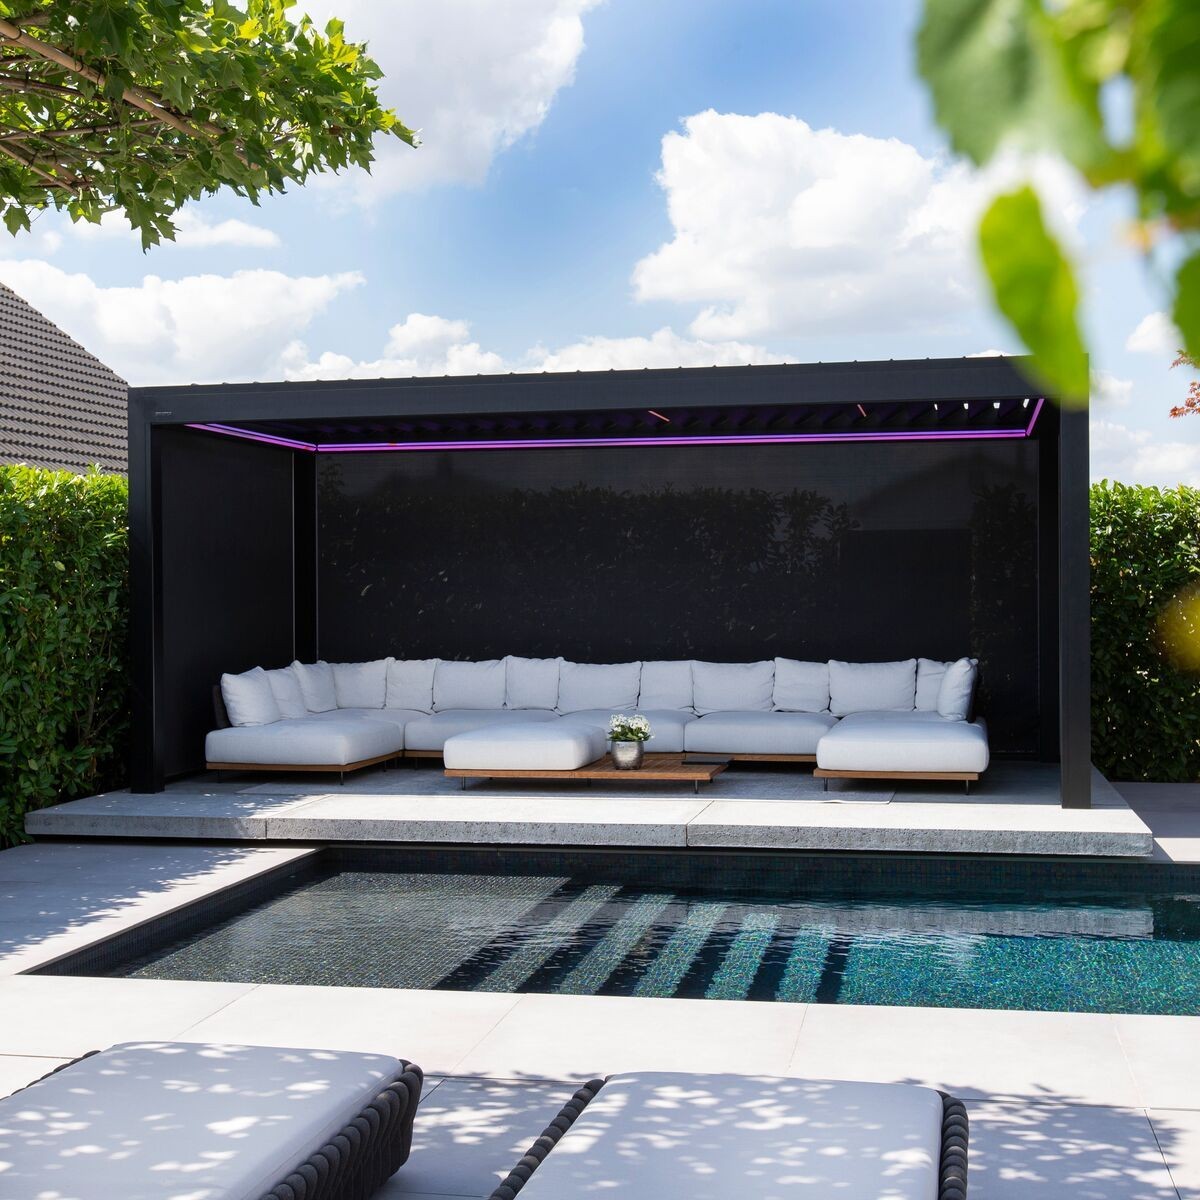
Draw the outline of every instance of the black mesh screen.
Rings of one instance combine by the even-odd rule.
[[[1037,735],[1037,445],[1016,440],[897,443],[337,455],[319,461],[319,638],[323,658],[354,661],[378,656],[484,658],[510,653],[598,661],[692,657],[733,662],[779,656],[864,661],[977,654],[983,662],[979,711],[989,719],[995,751],[1033,752]]]

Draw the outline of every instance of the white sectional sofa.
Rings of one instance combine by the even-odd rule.
[[[566,744],[592,745],[588,738],[561,738],[569,728],[606,729],[613,712],[641,712],[654,730],[648,751],[717,754],[736,759],[814,762],[817,777],[871,777],[973,780],[989,763],[986,725],[971,714],[978,662],[966,657],[951,663],[921,658],[888,663],[810,662],[780,658],[751,663],[714,663],[688,660],[595,664],[512,656],[482,662],[382,659],[364,663],[315,663],[223,676],[215,695],[219,726],[206,738],[206,759],[211,770],[345,771],[401,757],[443,757],[448,740],[479,731],[514,727],[512,742],[529,750],[538,744],[538,727],[558,732],[542,739],[558,754]],[[495,738],[465,739],[459,750],[474,761]]]

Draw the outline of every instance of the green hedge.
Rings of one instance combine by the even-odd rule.
[[[127,483],[122,477],[94,473],[84,476],[20,466],[0,466],[0,847],[22,840],[25,812],[122,783],[128,738],[127,629]]]
[[[1193,781],[1200,777],[1200,674],[1181,668],[1178,652],[1187,648],[1176,644],[1173,655],[1158,634],[1163,610],[1200,587],[1200,491],[1186,487],[1161,489],[1104,482],[1091,489],[1092,643],[1093,760],[1109,778],[1123,780]]]

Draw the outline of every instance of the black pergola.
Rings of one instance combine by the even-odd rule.
[[[150,792],[201,766],[211,687],[221,673],[300,660],[559,654],[608,662],[625,658],[944,657],[982,653],[984,711],[998,755],[1060,762],[1064,806],[1090,804],[1087,414],[1061,410],[1038,392],[1016,359],[982,358],[418,379],[141,388],[131,391],[129,429],[135,792]],[[609,618],[615,607],[637,610],[640,620]]]

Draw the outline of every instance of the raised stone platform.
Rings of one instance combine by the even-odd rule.
[[[1092,809],[1067,811],[1059,806],[1057,770],[1040,764],[998,764],[967,797],[953,786],[844,784],[826,794],[806,770],[730,768],[697,798],[688,786],[666,784],[613,788],[498,781],[473,784],[464,793],[435,766],[361,772],[339,787],[321,781],[285,779],[264,783],[245,778],[220,782],[201,777],[185,780],[156,795],[105,794],[28,814],[25,828],[34,837],[199,839],[286,842],[373,842],[870,851],[1150,857],[1154,846],[1150,830],[1102,775],[1094,774]]]

